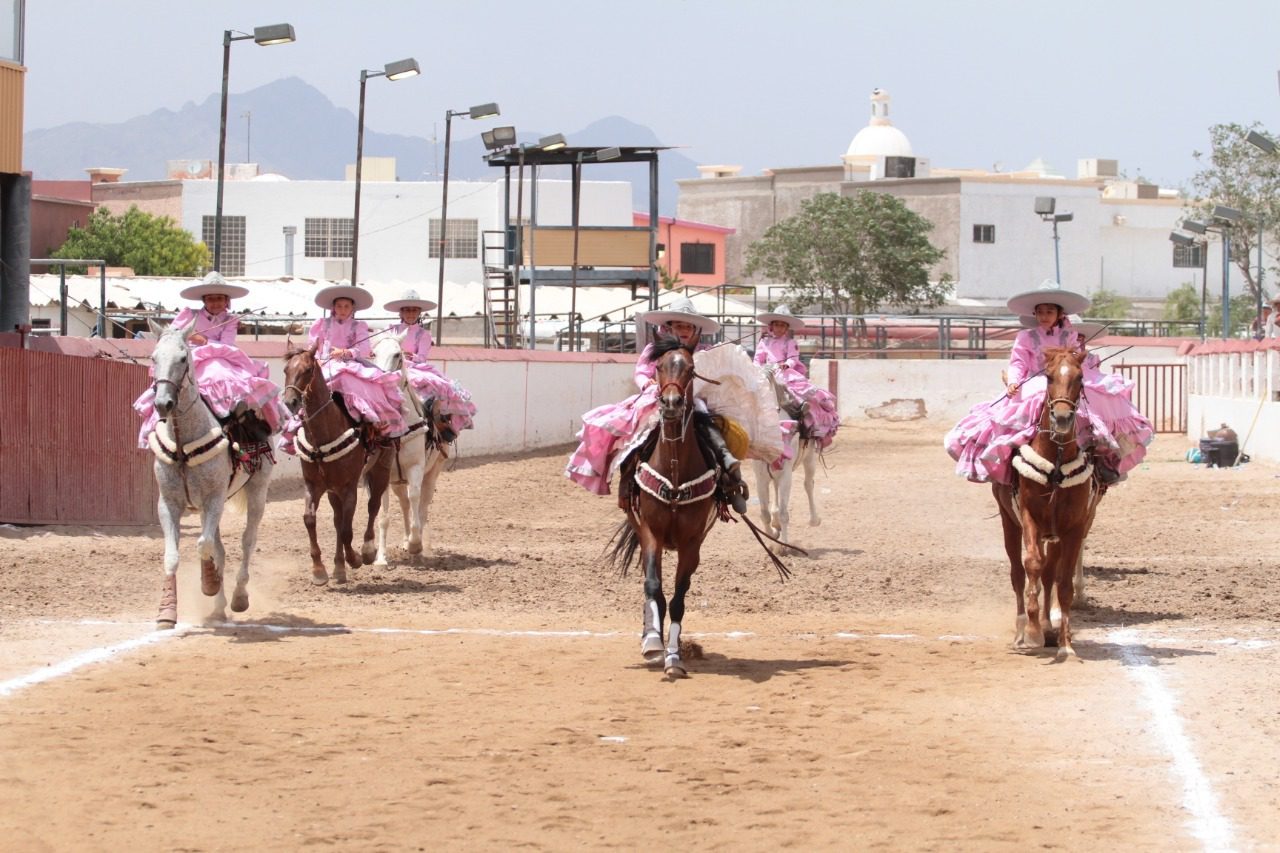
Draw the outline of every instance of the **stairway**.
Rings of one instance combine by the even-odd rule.
[[[485,230],[482,235],[482,260],[484,272],[484,304],[486,327],[486,345],[498,348],[518,348],[523,345],[519,320],[518,288],[515,281],[514,253],[508,251],[505,232],[500,230]]]

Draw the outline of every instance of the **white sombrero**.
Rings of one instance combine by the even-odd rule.
[[[771,312],[764,312],[756,316],[757,321],[765,325],[775,321],[785,322],[793,331],[803,328],[805,322],[794,315],[788,305],[783,304]]]
[[[410,288],[402,292],[398,299],[385,303],[383,308],[388,311],[397,311],[403,308],[410,308],[415,307],[428,311],[437,307],[437,303],[420,297],[415,289]]]
[[[229,299],[243,297],[248,295],[248,289],[241,286],[228,283],[224,277],[217,271],[212,271],[205,276],[199,284],[192,285],[179,292],[182,298],[192,300],[198,300],[207,295],[226,295]]]
[[[1106,327],[1106,324],[1083,320],[1077,315],[1070,315],[1068,319],[1071,323],[1073,329],[1082,335],[1087,340],[1092,338]],[[1023,315],[1019,317],[1020,324],[1027,328],[1034,328],[1038,326],[1036,318],[1031,315]]]
[[[1047,280],[1037,288],[1020,293],[1010,297],[1007,303],[1008,308],[1014,315],[1034,315],[1035,306],[1043,303],[1059,305],[1066,314],[1081,314],[1090,307],[1091,301],[1087,296],[1065,289],[1057,281]]]
[[[680,297],[673,301],[666,309],[647,312],[643,315],[643,321],[656,325],[666,324],[675,321],[681,321],[690,323],[696,326],[704,333],[713,333],[719,330],[720,323],[697,312],[691,301],[686,297]]]
[[[363,310],[372,306],[374,300],[372,294],[367,290],[363,288],[346,284],[327,286],[316,293],[315,300],[316,304],[323,309],[332,309],[334,301],[339,298],[347,298],[353,301],[355,309]]]

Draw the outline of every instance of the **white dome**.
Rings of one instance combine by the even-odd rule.
[[[892,156],[911,157],[913,153],[910,141],[902,131],[890,125],[872,125],[864,128],[857,133],[849,145],[846,156],[865,156],[869,157]]]
[[[262,173],[250,179],[251,181],[262,182],[285,182],[290,180],[289,178],[278,173]]]

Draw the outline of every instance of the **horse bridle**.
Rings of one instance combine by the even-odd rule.
[[[180,397],[182,388],[187,384],[187,380],[190,373],[190,356],[184,362],[182,373],[177,381],[166,378],[155,378],[152,385],[153,395],[158,394],[159,386],[164,383],[173,386],[175,397],[175,414],[184,414],[190,410],[201,397],[197,392],[195,400],[185,409],[177,410],[177,401]]]
[[[315,372],[320,369],[318,361],[314,359],[310,377],[305,388],[301,388],[291,383],[285,385],[284,391],[292,390],[299,394],[302,401],[302,405],[299,417],[304,426],[335,401],[331,393],[329,399],[314,412],[310,413],[306,412],[306,404],[310,395],[311,386],[315,381]]]

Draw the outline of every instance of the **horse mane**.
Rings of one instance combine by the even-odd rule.
[[[663,337],[658,339],[653,343],[653,347],[648,360],[652,362],[656,362],[664,355],[669,352],[679,349],[684,349],[692,355],[694,350],[680,342],[678,338],[672,337]]]

